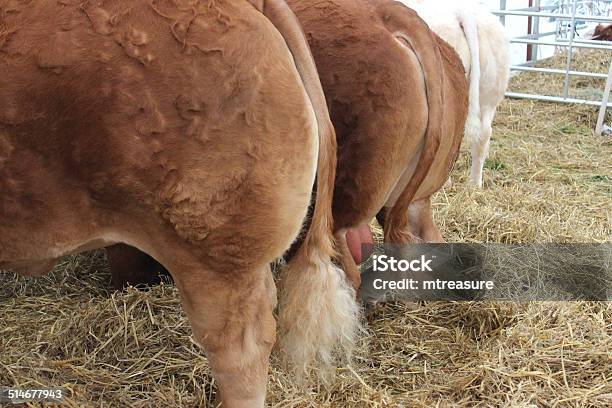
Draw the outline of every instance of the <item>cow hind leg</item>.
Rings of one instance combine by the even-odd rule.
[[[269,359],[276,335],[276,324],[272,313],[273,309],[270,293],[271,275],[269,265],[239,274],[234,274],[230,279],[226,276],[200,268],[198,265],[184,265],[174,265],[169,268],[179,289],[183,306],[190,322],[195,340],[202,346],[208,359],[213,375],[218,385],[218,399],[224,407],[231,408],[264,407]]]
[[[384,229],[384,244],[390,244],[401,245],[417,243],[420,241],[419,237],[414,234],[411,227],[409,211],[406,209],[399,211],[394,208],[393,210],[395,213],[393,217],[389,215],[390,210],[387,207],[385,214],[383,231]]]
[[[379,215],[384,221],[385,244],[405,245],[421,243],[440,243],[444,242],[441,232],[434,222],[430,199],[429,197],[411,203],[405,212],[405,216],[389,218]]]
[[[493,114],[483,114],[483,120],[480,137],[476,138],[472,141],[471,148],[471,154],[472,158],[470,182],[473,185],[479,188],[483,188],[483,173],[486,160],[489,154],[490,141],[492,136],[492,124]]]
[[[434,223],[430,197],[412,203],[409,207],[409,219],[411,231],[412,233],[423,241],[429,243],[443,243],[444,240],[439,229]]]
[[[361,283],[361,279],[360,268],[356,263],[350,251],[347,241],[346,234],[346,230],[340,230],[335,235],[335,239],[339,255],[339,259],[342,268],[355,291],[355,293],[358,293]]]

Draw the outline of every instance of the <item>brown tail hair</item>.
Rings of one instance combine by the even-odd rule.
[[[297,18],[283,0],[263,0],[263,12],[283,36],[291,53],[313,107],[318,124],[319,150],[314,209],[310,225],[303,242],[282,272],[279,305],[279,347],[282,355],[300,377],[312,368],[331,367],[335,357],[348,357],[360,329],[360,308],[356,301],[356,296],[343,271],[331,262],[336,256],[333,234],[332,204],[336,165],[336,137],[328,112],[325,98],[313,58]]]
[[[442,60],[435,35],[430,31],[428,26],[414,11],[395,1],[391,1],[379,7],[379,13],[386,27],[402,45],[412,51],[417,58],[421,66],[424,78],[428,108],[428,120],[423,148],[414,174],[395,204],[386,216],[385,225],[385,242],[406,243],[412,240],[407,228],[408,222],[408,208],[414,199],[419,189],[429,172],[439,147],[442,131],[443,101],[443,77]]]

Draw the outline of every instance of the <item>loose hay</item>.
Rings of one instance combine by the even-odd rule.
[[[598,109],[594,107],[570,105],[523,100],[506,100],[498,110],[494,126],[491,154],[485,166],[485,187],[482,191],[466,188],[470,159],[465,145],[452,176],[454,184],[437,195],[435,201],[436,217],[446,239],[453,242],[492,242],[515,243],[546,242],[606,242],[610,240],[612,227],[612,138],[594,135]],[[529,83],[532,91],[553,82],[554,78],[524,72],[511,80],[510,89],[517,90]],[[611,59],[609,53],[579,53],[574,69],[598,71],[592,66],[604,60],[606,73]],[[612,110],[608,110],[607,121],[612,121]],[[549,60],[542,65],[552,65]]]
[[[461,407],[612,406],[612,306],[607,303],[463,303],[433,302],[414,305],[391,303],[378,310],[351,366],[337,369],[337,376],[328,389],[298,390],[273,358],[268,397],[270,407],[404,407],[456,406]],[[47,277],[36,280],[0,273],[0,385],[35,386],[66,386],[72,393],[66,407],[185,407],[202,406],[214,399],[215,387],[205,358],[191,339],[189,326],[181,309],[177,290],[169,284],[142,291],[111,292],[104,254],[99,252],[68,258]],[[466,186],[469,164],[468,154],[462,155],[453,174],[453,186],[437,194],[435,201],[436,219],[449,242],[607,242],[611,237],[612,161],[611,139],[593,135],[597,109],[508,99],[499,109],[482,192]],[[523,81],[523,75],[513,78],[513,87]]]

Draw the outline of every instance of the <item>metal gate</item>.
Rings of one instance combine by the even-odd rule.
[[[517,9],[507,9],[507,0],[500,0],[500,9],[492,12],[500,17],[501,22],[505,25],[507,16],[521,16],[528,19],[528,34],[510,39],[513,44],[527,44],[527,61],[523,64],[511,66],[511,71],[534,72],[543,74],[564,75],[565,77],[562,96],[543,95],[535,93],[520,93],[509,90],[505,95],[509,97],[554,102],[589,105],[601,107],[596,132],[600,134],[611,129],[603,124],[606,111],[612,104],[609,99],[612,82],[612,43],[601,41],[588,40],[577,38],[576,32],[588,22],[594,22],[606,24],[612,24],[612,16],[603,16],[582,14],[578,13],[579,6],[591,5],[596,2],[581,0],[565,0],[556,5],[541,6],[541,0],[529,0],[529,7]],[[572,70],[575,49],[594,49],[610,51],[610,68],[608,74],[578,71]],[[569,96],[571,78],[575,76],[607,79],[602,101],[573,98]],[[564,69],[540,68],[532,66],[538,59],[540,46],[552,46],[567,49],[567,57]],[[559,24],[560,29],[554,31],[540,32],[540,18],[554,18]],[[612,0],[599,0],[599,3],[612,4]],[[545,39],[554,35],[554,40]]]

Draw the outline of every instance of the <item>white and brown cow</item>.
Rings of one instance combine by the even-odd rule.
[[[203,345],[218,384],[223,407],[264,407],[268,359],[276,334],[273,314],[276,298],[269,265],[291,245],[302,228],[316,175],[317,196],[312,218],[303,242],[283,274],[280,320],[286,353],[301,367],[333,354],[339,344],[348,346],[358,327],[357,303],[342,271],[330,262],[333,250],[331,202],[335,163],[335,141],[314,63],[295,17],[282,0],[170,1],[131,0],[0,2],[0,268],[10,268],[30,276],[48,272],[59,256],[122,242],[146,252],[170,271],[179,290],[196,339]]]
[[[503,26],[495,16],[474,0],[397,0],[414,9],[428,24],[432,30],[450,44],[458,53],[468,74],[470,83],[469,101],[469,110],[465,133],[466,141],[470,144],[472,161],[470,183],[482,188],[483,180],[483,167],[488,156],[492,130],[492,124],[497,107],[503,99],[508,85],[510,60],[509,49],[510,44]]]

